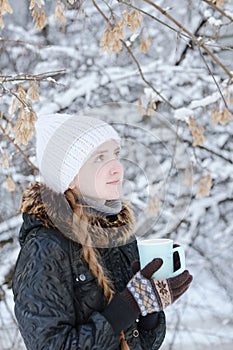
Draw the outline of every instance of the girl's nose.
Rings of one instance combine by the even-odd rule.
[[[111,163],[109,171],[111,175],[117,174],[121,173],[120,174],[123,172],[123,168],[122,165],[119,160],[113,160]]]

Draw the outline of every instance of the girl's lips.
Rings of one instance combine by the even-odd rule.
[[[108,182],[106,183],[112,185],[116,185],[120,184],[120,180],[115,180],[117,181]]]

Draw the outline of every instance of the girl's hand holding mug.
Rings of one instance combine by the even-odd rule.
[[[122,297],[128,301],[138,315],[146,316],[148,314],[155,312],[161,311],[174,302],[188,289],[193,279],[187,269],[177,276],[161,280],[152,279],[152,275],[159,270],[163,263],[161,258],[154,259],[141,270],[137,272],[127,285],[125,290],[121,293]]]

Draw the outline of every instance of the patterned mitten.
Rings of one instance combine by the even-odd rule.
[[[151,276],[160,268],[162,264],[162,260],[157,258],[153,260],[142,269],[143,270],[138,271],[128,283],[125,289],[121,294],[124,299],[128,301],[135,311],[143,316],[155,312],[162,310],[177,300],[188,288],[193,279],[187,270],[175,277],[170,278],[163,280],[159,280],[151,279]]]

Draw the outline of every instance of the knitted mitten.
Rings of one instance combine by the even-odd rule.
[[[161,267],[162,263],[162,259],[154,259],[141,270],[137,272],[129,282],[126,287],[126,288],[121,294],[122,297],[129,302],[133,309],[138,313],[144,316],[151,313],[162,310],[177,300],[188,288],[193,279],[187,270],[175,277],[170,278],[163,280],[159,280],[151,279],[151,276]]]

